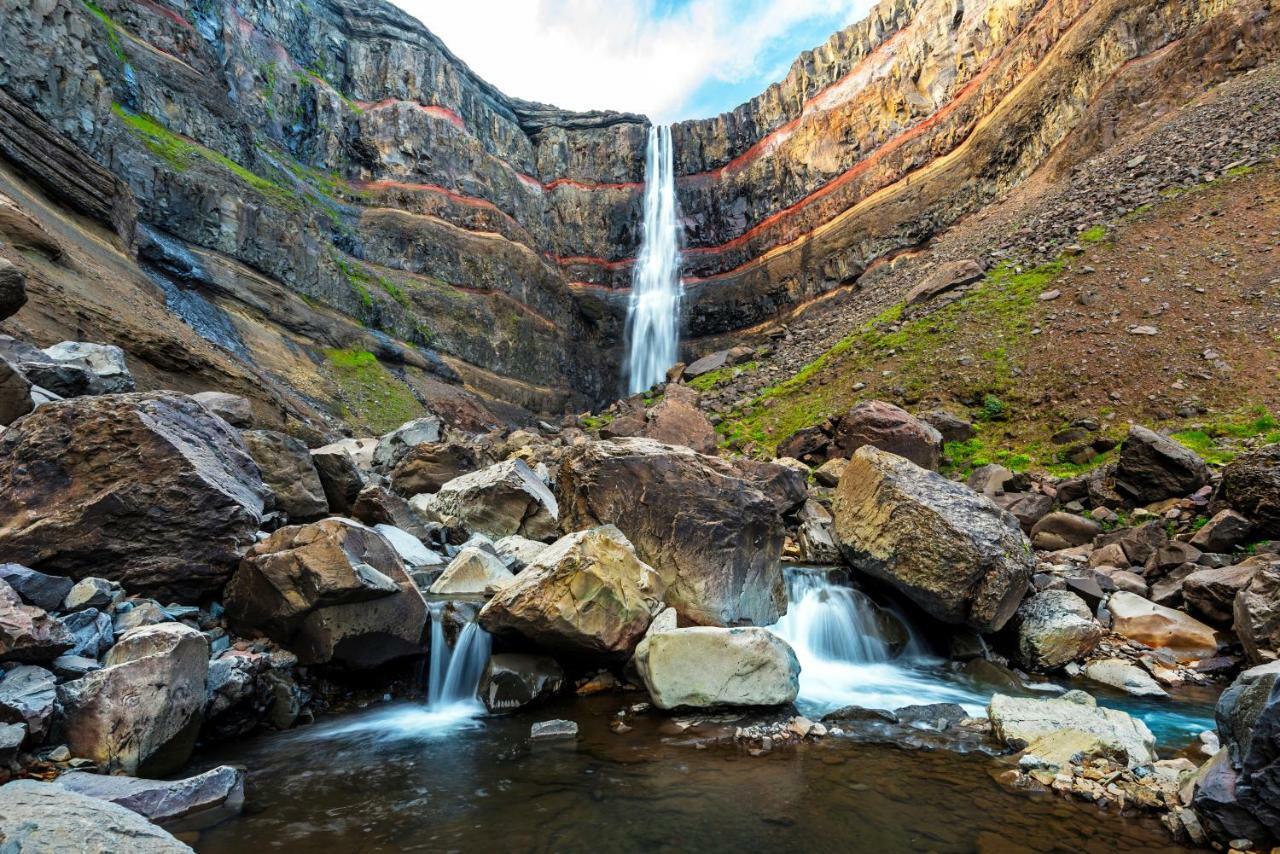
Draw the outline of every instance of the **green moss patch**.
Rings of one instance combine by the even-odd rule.
[[[425,414],[425,409],[405,383],[394,376],[368,351],[349,349],[331,349],[324,351],[332,373],[340,389],[341,417],[377,434],[386,433],[406,422]]]

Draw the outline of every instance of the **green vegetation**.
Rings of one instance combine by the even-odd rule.
[[[85,7],[103,23],[107,31],[108,47],[121,63],[128,64],[128,58],[124,50],[121,35],[123,28],[92,0],[84,0]]]
[[[386,277],[374,274],[361,265],[351,262],[335,252],[332,256],[335,264],[359,297],[362,304],[367,308],[372,308],[374,303],[370,287],[375,286],[380,288],[393,298],[397,303],[407,307],[410,303],[410,299],[401,287]]]
[[[743,364],[735,366],[726,366],[701,375],[689,381],[687,385],[701,392],[708,391],[721,383],[741,375],[753,372],[759,368],[759,362],[754,360]]]
[[[348,108],[358,115],[363,114],[364,110],[361,106],[341,91],[327,79],[327,75],[315,69],[307,69],[303,71],[295,72],[295,78],[301,83],[314,86],[318,84],[333,92]]]
[[[1106,238],[1108,231],[1107,227],[1103,225],[1095,225],[1079,233],[1078,238],[1081,243],[1088,244],[1093,244],[1101,242]]]
[[[613,416],[607,413],[602,413],[598,415],[585,415],[580,417],[579,421],[584,429],[593,430],[598,430],[606,426],[612,422]]]
[[[405,383],[394,376],[368,351],[349,349],[342,350],[332,349],[325,351],[332,373],[340,388],[343,417],[354,421],[376,434],[385,433],[425,413],[424,408]]]
[[[1199,455],[1210,463],[1222,465],[1231,461],[1237,454],[1237,450],[1229,446],[1232,440],[1260,439],[1267,444],[1280,442],[1280,420],[1264,407],[1255,407],[1238,416],[1198,425],[1170,434],[1172,438]]]
[[[279,207],[292,211],[299,211],[303,204],[294,193],[274,181],[256,174],[222,154],[195,143],[170,131],[149,116],[131,112],[117,102],[113,107],[113,112],[132,131],[141,137],[149,150],[179,172],[190,169],[199,159],[233,174],[243,183]]]

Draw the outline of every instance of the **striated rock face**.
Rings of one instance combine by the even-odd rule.
[[[173,307],[212,341],[248,353],[229,322],[218,328],[190,306],[205,298],[275,318],[320,350],[358,345],[389,364],[406,365],[535,408],[560,408],[609,397],[616,390],[625,299],[640,238],[646,119],[609,112],[572,113],[507,97],[476,76],[413,18],[379,0],[155,2],[52,0],[36,4],[10,0],[0,41],[0,151],[67,208],[89,215],[129,241],[142,234],[142,264],[171,290],[182,289]],[[1047,5],[1034,0],[884,0],[865,18],[799,58],[783,81],[729,113],[674,126],[677,190],[687,232],[685,326],[692,338],[750,327],[833,289],[852,286],[873,262],[913,246],[1021,181],[1071,132],[1118,72],[1133,62],[1162,62],[1162,49],[1174,43],[1238,46],[1181,72],[1208,82],[1239,71],[1274,49],[1273,0],[1067,0]]]
[[[187,600],[219,591],[259,526],[266,491],[257,468],[239,437],[226,423],[187,396],[167,392],[79,398],[48,404],[7,430],[0,440],[0,553],[36,570],[79,578],[91,575],[119,581],[132,592],[147,592]]]

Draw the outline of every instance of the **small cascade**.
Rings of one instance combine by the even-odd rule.
[[[664,379],[666,371],[677,361],[682,287],[680,273],[680,228],[678,223],[674,178],[674,162],[670,126],[650,127],[646,156],[646,175],[642,244],[635,263],[626,324],[627,357],[624,377],[629,395],[642,392]]]
[[[799,702],[818,714],[846,705],[891,710],[912,704],[958,702],[974,713],[981,712],[985,699],[942,675],[937,660],[931,658],[903,618],[877,605],[861,591],[831,582],[825,570],[797,567],[785,569],[789,603],[788,613],[771,629],[793,647],[801,666]]]
[[[473,619],[460,632],[453,650],[449,651],[444,632],[444,603],[436,602],[429,605],[432,626],[427,707],[429,711],[441,711],[462,705],[475,707],[477,711],[482,709],[477,697],[479,683],[490,654],[491,638]]]

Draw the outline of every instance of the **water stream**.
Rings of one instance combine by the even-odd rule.
[[[626,325],[627,354],[624,378],[629,395],[642,392],[664,379],[665,373],[677,360],[680,303],[682,295],[680,271],[680,238],[674,180],[674,162],[670,126],[652,126],[649,133],[646,155],[646,174],[642,243],[635,262]]]

